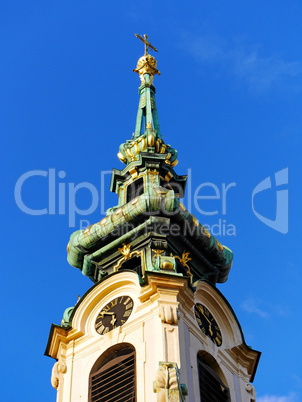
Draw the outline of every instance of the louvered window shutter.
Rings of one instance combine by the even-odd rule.
[[[216,372],[199,358],[198,359],[198,372],[199,376],[200,392],[201,402],[230,402],[229,390],[223,383]]]
[[[125,348],[127,349],[122,349],[115,352],[105,360],[99,369],[90,375],[90,379],[89,402],[135,402],[136,400],[135,392],[136,388],[135,379],[135,351],[131,348]]]

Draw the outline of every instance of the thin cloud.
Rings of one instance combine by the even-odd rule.
[[[302,77],[302,63],[299,61],[285,61],[275,55],[264,55],[259,45],[249,45],[241,40],[227,40],[217,35],[204,35],[202,36],[185,36],[182,41],[182,46],[198,60],[204,64],[212,65],[216,65],[217,70],[221,69],[221,72],[235,77],[246,84],[252,91],[266,91],[278,85],[290,86],[293,78],[297,90],[297,78]]]
[[[259,54],[259,51],[254,51],[248,54],[244,55],[236,60],[235,69],[238,75],[247,81],[255,89],[260,90],[272,88],[275,84],[290,78],[299,76],[302,72],[301,63],[297,62],[286,62],[272,56],[270,57],[264,57]]]
[[[290,316],[290,311],[287,306],[281,305],[272,305],[266,302],[265,305],[265,309],[262,308],[263,303],[262,301],[251,296],[243,301],[240,306],[242,310],[243,310],[249,313],[253,313],[263,318],[266,318],[270,316],[277,316],[286,317]]]
[[[249,313],[253,313],[258,315],[263,318],[265,318],[269,316],[269,313],[263,309],[259,307],[259,302],[256,300],[252,298],[250,298],[245,300],[244,300],[241,305],[241,308],[245,311]]]
[[[287,317],[290,316],[290,311],[288,307],[280,305],[276,305],[278,306],[275,306],[275,313],[279,316],[283,317]]]
[[[271,395],[261,396],[257,398],[257,402],[298,402],[298,397],[296,393],[291,393],[287,396],[277,396]]]

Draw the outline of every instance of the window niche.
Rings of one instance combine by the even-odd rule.
[[[135,271],[141,278],[142,276],[142,266],[141,257],[139,256],[135,256],[122,263],[121,268],[120,266],[119,271],[124,270],[128,270]]]
[[[134,199],[135,198],[143,194],[144,192],[144,182],[142,177],[128,184],[126,191],[126,201],[127,203]]]
[[[197,359],[198,370],[198,374],[200,393],[200,402],[231,402],[229,388],[225,385],[226,381],[222,372],[218,364],[214,358],[210,355],[206,353],[199,353]]]
[[[135,361],[135,350],[133,346],[129,344],[119,344],[108,349],[96,362],[91,371],[89,378],[89,393],[88,402],[115,402],[119,401],[136,402],[136,384]]]

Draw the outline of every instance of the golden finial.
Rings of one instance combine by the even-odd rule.
[[[147,77],[147,81],[150,85],[151,84],[153,83],[153,79],[156,74],[160,75],[160,72],[157,70],[156,65],[157,67],[157,62],[155,58],[148,53],[150,47],[154,51],[158,52],[158,51],[148,40],[148,36],[146,35],[141,36],[137,34],[134,35],[144,43],[145,47],[144,55],[138,60],[136,68],[132,71],[139,73],[140,78],[143,85],[145,83],[145,79],[144,75],[147,74],[149,75],[149,80]]]

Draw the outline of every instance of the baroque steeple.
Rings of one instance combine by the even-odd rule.
[[[184,195],[186,176],[179,176],[174,170],[177,160],[177,151],[165,143],[160,130],[155,100],[154,75],[159,74],[155,58],[148,53],[149,49],[156,51],[146,36],[135,35],[146,45],[144,55],[139,59],[135,70],[140,76],[139,103],[135,131],[132,138],[120,146],[119,158],[125,165],[122,170],[113,169],[110,189],[118,195],[118,205],[108,209],[100,221],[73,233],[67,246],[68,262],[95,283],[78,301],[76,305],[65,310],[61,325],[52,325],[45,354],[57,360],[53,368],[51,382],[58,392],[58,401],[66,400],[89,402],[101,401],[184,402],[187,395],[190,400],[255,401],[254,387],[248,382],[253,380],[260,354],[246,345],[239,322],[227,301],[216,287],[216,282],[226,282],[232,263],[233,253],[215,238],[185,207],[180,200]]]
[[[160,271],[168,274],[189,276],[191,284],[201,279],[208,280],[214,284],[226,281],[232,264],[233,254],[227,247],[221,245],[196,218],[187,210],[180,200],[184,195],[187,176],[179,176],[173,168],[177,163],[177,151],[165,142],[160,132],[155,99],[154,75],[158,74],[156,59],[147,52],[149,48],[156,50],[150,43],[147,36],[138,37],[145,43],[145,53],[138,61],[135,71],[139,74],[141,81],[139,92],[140,97],[135,132],[132,139],[120,145],[118,157],[126,165],[123,170],[113,169],[110,190],[118,195],[118,205],[108,209],[104,218],[86,229],[75,232],[71,237],[68,247],[68,262],[97,283],[106,275],[120,270],[119,260],[122,264],[139,252],[144,255],[143,271],[139,273],[144,279],[146,271]]]

